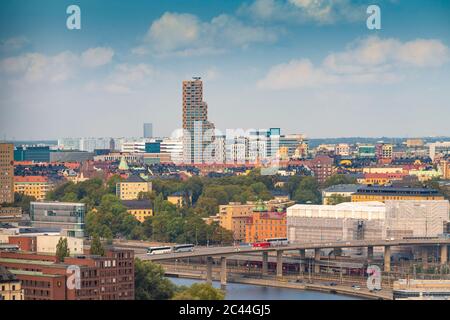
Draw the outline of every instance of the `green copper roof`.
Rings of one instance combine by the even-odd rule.
[[[259,212],[266,212],[267,210],[267,208],[263,201],[260,198],[256,203],[256,205],[254,209],[254,211]]]
[[[118,169],[124,171],[128,171],[129,169],[129,167],[126,161],[124,155],[121,159]]]

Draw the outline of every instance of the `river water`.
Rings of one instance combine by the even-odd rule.
[[[309,291],[298,290],[294,289],[284,288],[269,287],[245,284],[228,283],[226,287],[226,300],[360,300],[360,299],[343,295]],[[189,286],[194,283],[199,282],[203,282],[205,281],[181,278],[175,278],[169,277],[170,280],[177,285],[182,285]],[[214,280],[213,286],[220,289],[220,282]]]

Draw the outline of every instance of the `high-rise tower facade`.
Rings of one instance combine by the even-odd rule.
[[[193,80],[183,81],[183,94],[182,98],[183,112],[182,120],[183,136],[183,161],[186,163],[203,163],[209,160],[207,148],[209,144],[213,141],[213,137],[214,125],[208,121],[208,105],[203,99],[203,81],[199,78],[193,78]]]
[[[3,203],[10,203],[14,202],[14,168],[13,164],[14,158],[14,148],[13,144],[5,143],[0,143],[0,205]]]

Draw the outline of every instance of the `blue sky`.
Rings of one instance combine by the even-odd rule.
[[[209,116],[219,129],[281,127],[283,133],[304,133],[310,137],[375,136],[401,136],[450,135],[450,3],[444,0],[422,1],[279,0],[217,1],[184,0],[148,1],[91,0],[81,1],[42,0],[38,1],[4,0],[0,12],[0,139],[42,139],[74,136],[140,136],[143,122],[153,122],[156,135],[169,135],[181,124],[181,81],[197,74],[204,78],[204,97],[209,106]],[[369,4],[380,5],[382,29],[374,31],[366,28],[366,9]],[[66,7],[76,3],[81,9],[81,30],[67,30],[66,25]]]

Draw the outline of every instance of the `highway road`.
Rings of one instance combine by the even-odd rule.
[[[390,246],[415,246],[450,245],[450,239],[401,239],[399,240],[382,240],[368,241],[364,240],[360,241],[347,241],[331,242],[311,243],[291,244],[287,246],[283,246],[264,248],[254,248],[250,246],[207,247],[196,247],[193,252],[168,253],[164,254],[148,255],[144,253],[137,254],[136,256],[143,260],[160,261],[189,258],[212,256],[220,257],[222,256],[226,257],[238,254],[247,254],[259,252],[288,251],[301,250],[343,248],[371,247]],[[116,247],[133,247],[123,244],[117,244]],[[140,247],[141,251],[146,247]]]

